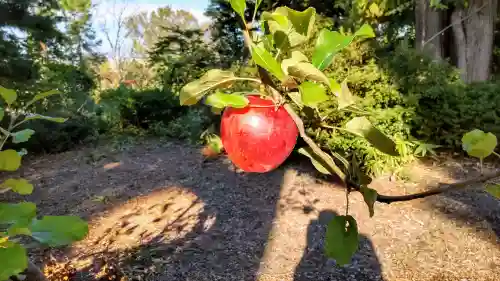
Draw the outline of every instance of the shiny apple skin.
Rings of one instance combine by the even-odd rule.
[[[221,139],[225,150],[230,160],[239,168],[246,172],[253,172],[262,173],[271,171],[281,165],[288,157],[291,153],[297,141],[298,131],[295,123],[283,106],[276,107],[271,100],[261,98],[260,96],[246,96],[249,100],[249,105],[244,108],[226,108],[222,116],[221,125]]]

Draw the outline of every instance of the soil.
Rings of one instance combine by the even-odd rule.
[[[295,159],[272,172],[264,174],[247,174],[236,171],[229,161],[223,157],[205,162],[199,148],[178,143],[153,141],[134,145],[126,149],[88,148],[28,159],[20,173],[35,184],[35,192],[27,197],[10,197],[6,200],[26,199],[37,203],[39,214],[82,216],[89,221],[90,231],[86,239],[65,248],[31,250],[32,257],[52,280],[246,280],[250,281],[391,280],[500,280],[500,202],[483,191],[473,188],[409,202],[375,205],[375,217],[371,218],[361,195],[350,195],[350,212],[357,220],[361,238],[360,248],[349,265],[340,267],[322,254],[325,225],[333,216],[345,213],[345,192],[338,184],[326,181],[318,175],[307,161],[299,162]],[[439,162],[415,163],[405,169],[405,183],[392,177],[376,179],[370,186],[385,194],[403,194],[426,189],[440,182],[452,182],[479,174],[476,162],[449,159]]]

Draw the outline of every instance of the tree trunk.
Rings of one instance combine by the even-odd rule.
[[[484,81],[489,79],[492,59],[494,36],[495,19],[497,14],[498,0],[470,0],[468,8],[455,8],[452,14],[453,33],[457,57],[457,67],[462,71],[462,78],[465,82],[469,83],[477,81]]]
[[[432,57],[437,60],[443,59],[443,37],[441,33],[442,31],[442,12],[434,8],[430,8],[430,0],[417,0],[415,4],[416,30],[416,48],[428,54]]]

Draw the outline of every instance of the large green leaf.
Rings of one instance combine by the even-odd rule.
[[[12,142],[18,144],[16,143],[20,143],[28,141],[31,136],[35,133],[35,131],[31,129],[25,129],[11,134],[12,138]]]
[[[488,184],[485,189],[490,194],[498,199],[500,199],[500,184]]]
[[[320,84],[308,81],[304,81],[299,87],[301,95],[301,100],[303,104],[310,107],[315,108],[321,103],[329,99],[326,93],[326,89]]]
[[[301,12],[291,9],[287,7],[279,7],[274,13],[283,15],[287,17],[293,29],[294,33],[298,34],[298,35],[302,36],[304,41],[308,39],[312,34],[314,26],[316,13],[315,9],[311,7]]]
[[[75,241],[82,240],[88,233],[88,224],[80,218],[75,216],[45,216],[40,220],[34,220],[30,226],[33,238],[42,243],[53,247],[67,245]]]
[[[54,117],[37,114],[28,114],[25,118],[26,121],[33,120],[38,120],[40,119],[57,123],[63,123],[67,120],[66,118],[58,117]]]
[[[355,117],[346,124],[345,130],[351,133],[364,138],[380,151],[389,155],[395,156],[399,155],[396,148],[396,144],[387,136],[371,124],[371,122],[365,117]]]
[[[15,102],[17,98],[17,94],[15,90],[5,88],[1,86],[0,87],[0,95],[8,105],[10,105],[14,102]]]
[[[362,186],[361,190],[360,190],[363,196],[365,202],[369,210],[370,217],[373,217],[374,213],[374,203],[376,202],[378,194],[376,190],[369,188],[365,186]]]
[[[252,56],[253,59],[256,64],[262,67],[278,78],[280,80],[284,80],[282,79],[286,76],[285,75],[280,65],[276,60],[267,50],[260,46],[253,45],[251,48]]]
[[[295,77],[300,78],[304,80],[310,80],[324,83],[324,84],[329,86],[330,82],[323,72],[319,70],[311,64],[307,62],[299,62],[288,67],[288,74]]]
[[[208,91],[218,88],[224,87],[232,81],[237,79],[232,72],[228,71],[224,71],[217,69],[212,69],[207,72],[199,79],[191,82],[186,85],[181,89],[180,94],[180,105],[192,105],[197,103],[206,93]]]
[[[60,93],[58,90],[54,89],[52,90],[51,90],[37,94],[33,99],[26,104],[26,108],[27,107],[36,102],[40,100],[48,97],[53,95],[60,94]]]
[[[0,243],[0,280],[10,280],[9,278],[18,274],[22,272],[27,268],[28,264],[28,260],[27,253],[24,247],[16,243],[13,243],[9,241],[3,242],[5,243]]]
[[[206,104],[217,108],[233,107],[234,108],[243,108],[247,106],[249,102],[247,98],[245,96],[237,94],[226,94],[221,92],[217,92],[208,96],[206,100]]]
[[[33,185],[27,181],[28,180],[22,178],[18,179],[14,179],[13,178],[5,180],[0,186],[0,190],[2,188],[9,188],[13,191],[21,195],[28,195],[32,193],[33,191]]]
[[[264,12],[262,15],[262,20],[266,22],[270,32],[273,36],[276,46],[281,49],[286,49],[289,47],[294,47],[305,42],[312,34],[316,13],[315,8],[309,8],[303,12],[299,12],[286,7],[279,7],[274,13]]]
[[[246,0],[229,0],[231,6],[234,11],[239,14],[245,24],[246,24],[245,15],[246,4]]]
[[[36,205],[30,202],[23,202],[19,203],[0,203],[0,224],[6,224],[10,225],[14,224],[19,225],[25,225],[29,224],[36,215]]]
[[[336,260],[337,264],[342,265],[348,264],[358,248],[359,241],[358,232],[356,221],[352,216],[337,216],[328,223],[325,240],[325,253],[327,256]]]
[[[0,151],[0,171],[15,171],[20,167],[21,163],[21,156],[15,150],[9,149],[8,150]]]
[[[465,134],[462,139],[462,146],[465,151],[471,156],[483,159],[492,154],[494,150],[497,145],[497,140],[496,136],[491,133],[485,133],[481,130],[475,129]]]

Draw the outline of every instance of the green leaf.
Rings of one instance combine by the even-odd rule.
[[[324,84],[329,86],[330,82],[323,72],[319,70],[311,64],[307,62],[299,62],[299,63],[292,65],[288,67],[288,71],[289,75],[306,80],[310,80],[324,83]]]
[[[207,72],[199,79],[191,82],[186,85],[181,89],[180,94],[180,105],[192,105],[197,103],[206,93],[208,91],[218,88],[224,87],[232,81],[237,79],[232,72],[228,71],[224,71],[216,69],[212,69]]]
[[[338,109],[342,109],[346,108],[355,103],[355,101],[354,97],[350,91],[349,89],[346,81],[343,81],[340,87],[340,92],[338,92]],[[337,85],[333,85],[333,87],[337,87],[338,83]]]
[[[321,103],[329,99],[325,89],[321,84],[317,84],[313,82],[305,81],[299,87],[299,88],[301,95],[301,100],[303,104],[310,107],[315,108]]]
[[[491,133],[485,133],[481,130],[475,129],[465,134],[462,139],[462,146],[465,151],[471,156],[483,159],[492,154],[494,150],[497,145],[497,140],[496,136]]]
[[[32,193],[33,191],[33,185],[31,184],[25,179],[19,178],[21,179],[12,179],[12,178],[4,181],[0,186],[0,188],[9,188],[13,191],[21,195],[28,195]]]
[[[221,92],[217,92],[208,96],[206,100],[206,104],[217,108],[233,107],[234,108],[243,108],[247,106],[249,102],[247,98],[245,96],[236,94],[226,94]]]
[[[22,235],[31,236],[31,232],[28,227],[22,226],[12,225],[14,226],[9,227],[7,231],[9,236],[13,236]]]
[[[284,80],[285,75],[279,64],[269,52],[262,47],[254,45],[251,48],[252,57],[255,63],[268,71],[275,76],[280,80]]]
[[[365,117],[355,117],[346,124],[346,131],[347,131],[353,134],[364,138],[380,151],[389,155],[394,156],[398,156],[399,154],[396,148],[396,144],[387,136],[371,124],[371,122]]]
[[[281,66],[283,71],[288,74],[288,67],[296,64],[300,62],[308,62],[308,58],[302,52],[298,51],[293,51],[291,57],[283,60]]]
[[[375,34],[372,27],[368,24],[365,24],[361,26],[359,30],[355,32],[355,36],[362,38],[374,38],[375,36]],[[375,4],[374,2],[373,4]]]
[[[88,224],[80,218],[75,216],[45,216],[40,220],[34,220],[30,226],[33,238],[42,243],[53,247],[67,245],[75,241],[82,240],[88,233]]]
[[[14,102],[15,102],[17,98],[17,94],[15,90],[5,88],[1,86],[0,87],[0,94],[4,100],[8,105],[10,105]]]
[[[53,95],[60,94],[60,93],[58,90],[54,89],[52,90],[51,90],[37,94],[32,100],[27,103],[25,107],[29,107],[32,104],[40,100],[48,97]]]
[[[0,171],[15,171],[20,167],[21,163],[21,157],[15,150],[9,149],[8,150],[0,151]]]
[[[316,11],[315,9],[311,7],[301,12],[291,9],[287,7],[280,7],[274,12],[277,14],[285,15],[293,28],[293,31],[301,36],[306,40],[312,35],[313,30],[315,21]]]
[[[12,142],[18,144],[16,143],[20,143],[28,141],[31,136],[35,133],[35,131],[31,129],[24,129],[24,130],[13,133],[11,135],[13,139]]]
[[[206,138],[207,144],[212,150],[214,152],[218,154],[219,154],[222,152],[223,148],[223,144],[219,136],[214,134],[211,134]]]
[[[3,108],[0,107],[0,121],[2,121],[4,117],[5,112]]]
[[[320,172],[324,174],[330,175],[331,174],[326,166],[322,164],[322,162],[320,158],[313,152],[311,148],[307,147],[303,148],[298,149],[298,153],[299,153],[310,158],[311,161],[315,168]]]
[[[234,11],[239,14],[245,24],[246,24],[245,15],[246,4],[246,0],[229,0],[231,6]]]
[[[355,36],[343,35],[336,31],[330,31],[324,28],[320,33],[316,42],[315,51],[314,49],[312,60],[313,65],[319,69],[319,70],[323,70],[329,66],[333,60],[334,55],[347,46],[351,43]]]
[[[360,191],[362,194],[365,202],[368,207],[369,211],[370,217],[373,217],[374,213],[374,203],[376,202],[378,194],[376,190],[369,188],[365,186],[362,186]]]
[[[1,244],[0,245],[0,280],[9,280],[10,277],[18,274],[22,272],[27,268],[28,264],[28,259],[27,254],[25,248],[18,244],[7,241]]]
[[[498,184],[488,184],[485,189],[490,194],[498,199],[500,199],[500,185]]]
[[[302,108],[304,105],[302,101],[301,96],[299,92],[288,92],[288,95],[294,103],[298,106]]]
[[[36,215],[36,205],[30,202],[24,202],[20,203],[0,203],[0,224],[6,224],[10,225],[15,224],[19,226],[24,226],[29,224]]]
[[[63,123],[67,120],[66,118],[58,117],[54,117],[46,116],[38,114],[30,114],[26,116],[25,121],[36,120],[40,119],[49,121],[57,123]]]
[[[274,13],[264,12],[262,15],[262,20],[266,22],[270,32],[273,36],[277,47],[281,49],[286,49],[289,47],[294,47],[305,42],[312,34],[315,20],[316,12],[314,8],[309,8],[303,12],[299,12],[286,7],[279,7]]]
[[[260,6],[263,0],[256,0],[255,6],[254,9],[254,13],[253,18],[255,18],[255,16],[257,13],[258,9]]]
[[[325,242],[325,254],[329,257],[335,259],[338,265],[343,265],[348,264],[358,248],[359,241],[358,232],[356,221],[353,217],[348,215],[349,216],[337,216],[330,221],[327,227]]]

